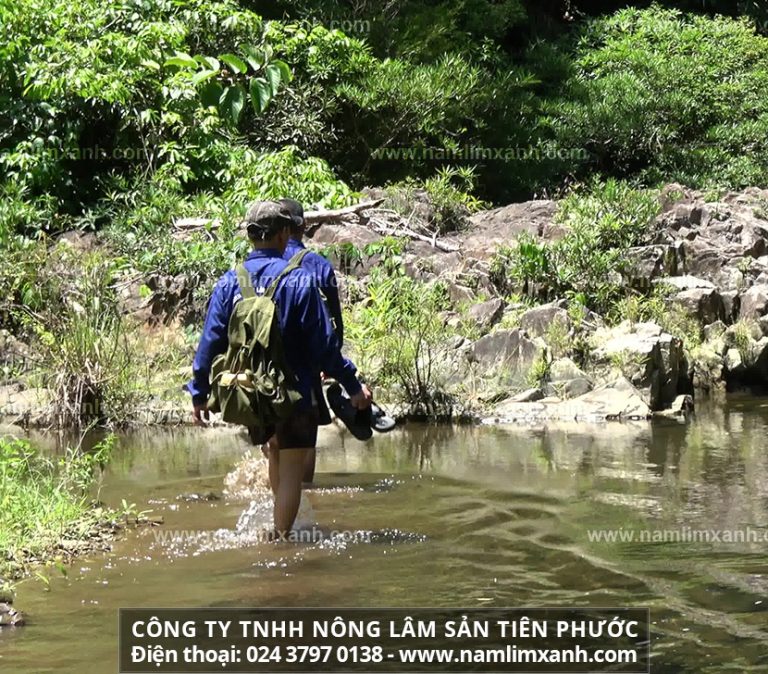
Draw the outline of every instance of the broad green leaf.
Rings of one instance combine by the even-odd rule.
[[[268,82],[262,78],[252,78],[250,82],[250,92],[252,105],[257,114],[263,113],[269,104],[272,97],[271,88]]]
[[[204,107],[218,107],[220,101],[223,93],[223,87],[218,81],[208,81],[200,92],[200,96],[201,102]]]
[[[247,72],[248,67],[245,62],[235,55],[227,53],[220,56],[220,60],[229,65],[232,70],[239,74]]]
[[[236,126],[238,122],[245,103],[246,95],[244,88],[239,84],[225,89],[221,97],[221,107],[223,114],[229,117]]]
[[[265,73],[270,86],[272,97],[278,93],[282,78],[280,68],[273,64],[267,66]]]
[[[178,52],[174,56],[166,60],[164,64],[166,66],[175,66],[183,68],[197,68],[198,64],[196,60],[186,53]]]
[[[209,69],[217,71],[220,70],[220,65],[219,61],[215,58],[201,55],[197,55],[193,58],[200,64]]]
[[[160,64],[153,60],[148,59],[142,61],[141,64],[142,65],[148,68],[155,70],[160,70],[161,67]]]
[[[254,71],[260,70],[264,64],[265,60],[264,54],[262,52],[252,45],[244,45],[240,48],[246,59],[246,61],[250,64]]]
[[[197,86],[202,83],[209,80],[216,75],[217,75],[218,71],[210,70],[203,70],[194,74],[191,81],[194,86]]]
[[[279,68],[281,75],[283,83],[287,83],[291,82],[293,78],[293,74],[288,64],[281,60],[275,60],[271,63]]]

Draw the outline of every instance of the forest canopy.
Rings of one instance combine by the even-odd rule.
[[[0,241],[75,228],[153,233],[173,216],[200,215],[235,221],[249,199],[290,194],[312,205],[343,206],[363,186],[426,182],[442,169],[459,199],[476,198],[495,203],[561,192],[575,182],[615,177],[648,187],[671,179],[696,187],[738,187],[766,182],[768,47],[766,10],[757,2],[698,2],[636,3],[628,9],[618,2],[524,2],[520,0],[369,0],[358,2],[336,0],[260,3],[232,0],[125,0],[106,4],[88,0],[21,0],[0,10]]]

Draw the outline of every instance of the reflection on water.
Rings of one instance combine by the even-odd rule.
[[[249,447],[239,435],[208,432],[155,433],[124,437],[101,496],[115,505],[123,498],[164,517],[164,526],[130,533],[109,555],[80,560],[66,578],[54,578],[48,593],[34,580],[21,586],[17,602],[31,614],[30,628],[0,636],[0,664],[21,672],[112,672],[116,649],[116,609],[121,606],[303,605],[312,606],[650,606],[654,627],[654,672],[768,671],[768,406],[746,401],[701,411],[691,425],[610,424],[596,429],[573,424],[541,429],[410,427],[362,444],[333,430],[321,436],[318,486],[306,495],[300,516],[307,539],[291,544],[265,544],[259,534],[272,516],[264,481],[251,480],[251,492],[231,488],[250,484],[246,470],[225,485],[236,498],[189,501],[176,498],[185,492],[224,494],[225,477]],[[724,532],[749,532],[765,539],[734,542],[691,540],[691,532],[706,531],[722,536]]]

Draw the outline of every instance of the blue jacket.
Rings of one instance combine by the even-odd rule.
[[[314,275],[318,282],[319,288],[325,297],[327,306],[335,325],[340,344],[343,346],[343,325],[342,312],[336,276],[332,264],[322,256],[314,252],[310,252],[303,258],[302,267]],[[283,256],[285,260],[290,260],[295,254],[305,249],[303,243],[293,238],[290,238]]]
[[[307,271],[299,267],[280,281],[274,296],[278,309],[278,317],[287,361],[297,379],[297,387],[302,396],[301,406],[309,405],[321,371],[338,380],[351,396],[360,391],[361,386],[357,379],[355,366],[341,355],[341,347],[326,307],[317,288],[317,280]],[[231,269],[218,280],[211,297],[203,330],[193,364],[193,378],[186,386],[196,404],[205,403],[210,393],[210,372],[213,359],[218,355],[226,352],[228,345],[228,323],[235,303],[242,299],[235,271]],[[251,252],[244,262],[257,293],[261,294],[288,264],[276,249],[261,249]]]

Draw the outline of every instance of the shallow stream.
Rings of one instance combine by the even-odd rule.
[[[266,494],[256,490],[253,499],[181,500],[180,495],[223,493],[225,476],[248,448],[245,437],[219,431],[147,432],[123,437],[103,483],[101,499],[117,507],[123,499],[164,518],[163,526],[129,531],[117,541],[112,552],[78,559],[65,578],[53,570],[50,586],[33,578],[18,588],[17,605],[29,615],[29,626],[0,634],[0,671],[91,674],[117,671],[117,611],[118,607],[245,606],[527,606],[650,606],[654,629],[652,672],[768,672],[768,439],[768,403],[735,400],[725,408],[701,409],[690,424],[571,426],[532,430],[491,427],[457,428],[411,425],[364,445],[333,428],[320,437],[318,487],[309,492],[300,515],[304,523],[318,522],[311,542],[275,545],[261,542],[257,533],[270,514]],[[645,537],[650,541],[590,540],[611,535]],[[688,540],[707,531],[722,540]]]

